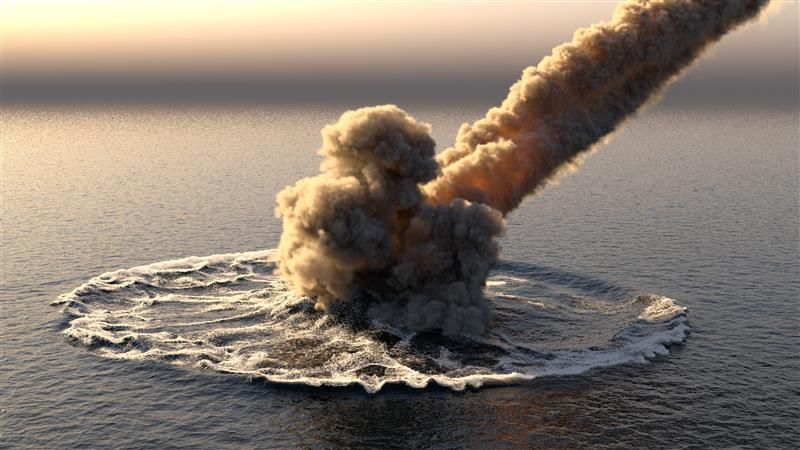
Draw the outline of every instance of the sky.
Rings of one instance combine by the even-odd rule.
[[[611,18],[616,1],[449,2],[293,2],[142,0],[6,0],[0,4],[0,40],[2,44],[2,89],[4,103],[147,102],[220,102],[243,103],[362,101],[499,101],[524,67],[535,64],[555,46],[568,41],[576,29]],[[800,6],[797,1],[774,2],[766,16],[725,38],[673,88],[672,103],[798,105],[798,21]]]

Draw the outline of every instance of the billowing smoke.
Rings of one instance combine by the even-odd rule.
[[[616,10],[612,21],[577,31],[572,42],[558,47],[535,67],[525,69],[521,79],[512,86],[506,100],[474,124],[461,126],[455,145],[435,157],[429,128],[393,105],[365,108],[343,114],[337,123],[324,128],[321,173],[287,188],[278,195],[277,214],[284,219],[280,271],[298,293],[316,297],[318,309],[328,310],[336,302],[370,298],[368,310],[371,317],[401,323],[415,330],[439,329],[447,333],[483,334],[489,322],[489,309],[481,291],[498,255],[496,237],[504,231],[503,216],[562,172],[576,168],[583,154],[656,94],[715,41],[736,26],[755,16],[768,0],[655,0],[623,2]]]
[[[486,206],[456,199],[447,205],[433,206],[424,202],[420,184],[433,180],[438,170],[429,126],[419,123],[396,106],[380,106],[346,112],[335,125],[324,127],[321,154],[326,157],[319,176],[303,179],[278,194],[278,213],[285,220],[280,246],[281,272],[299,293],[317,297],[317,308],[328,309],[336,300],[370,297],[383,299],[369,309],[373,317],[400,321],[415,329],[441,329],[451,333],[482,333],[488,322],[488,306],[482,295],[483,285],[497,257],[498,247],[494,239],[504,228],[501,213]]]

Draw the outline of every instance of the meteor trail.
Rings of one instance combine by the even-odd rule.
[[[338,122],[323,129],[321,174],[301,180],[279,193],[276,214],[284,219],[280,248],[280,272],[299,294],[317,297],[317,308],[327,310],[336,302],[369,298],[369,317],[400,323],[414,330],[441,330],[446,333],[483,334],[489,323],[489,307],[481,291],[500,251],[495,239],[505,230],[503,217],[561,173],[576,169],[583,155],[690,65],[711,44],[764,9],[767,0],[647,0],[621,2],[610,21],[577,31],[572,42],[559,46],[535,67],[527,67],[501,106],[490,109],[485,118],[461,127],[454,146],[435,156],[429,128],[392,104],[345,112]]]

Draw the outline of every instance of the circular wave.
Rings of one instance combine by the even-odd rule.
[[[421,389],[431,382],[457,390],[489,384],[515,383],[544,376],[576,374],[598,367],[645,362],[656,355],[667,354],[670,345],[684,341],[689,331],[685,308],[666,297],[654,295],[634,295],[607,283],[551,269],[506,262],[501,263],[485,289],[494,314],[491,332],[485,337],[454,337],[431,333],[415,333],[381,322],[371,322],[368,327],[352,327],[333,315],[315,312],[311,298],[294,296],[284,281],[275,274],[277,255],[275,250],[186,258],[104,273],[55,300],[70,318],[64,332],[74,343],[109,358],[161,360],[174,364],[265,379],[269,382],[337,386],[359,384],[368,392],[378,392],[384,385],[401,383]]]

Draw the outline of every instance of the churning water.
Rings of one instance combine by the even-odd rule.
[[[385,383],[402,383],[421,389],[431,382],[461,390],[468,386],[517,382],[543,376],[581,373],[592,368],[634,362],[668,352],[666,346],[683,341],[687,331],[685,309],[666,297],[646,295],[630,298],[612,286],[521,264],[505,264],[488,284],[496,315],[492,332],[486,338],[446,337],[428,333],[416,334],[378,322],[354,324],[355,311],[334,315],[315,312],[313,299],[292,295],[284,281],[274,273],[277,257],[276,250],[169,261],[103,274],[58,299],[72,319],[64,333],[73,341],[107,357],[127,359],[153,359],[266,379],[271,382],[339,386],[359,383],[369,392],[377,392]]]

